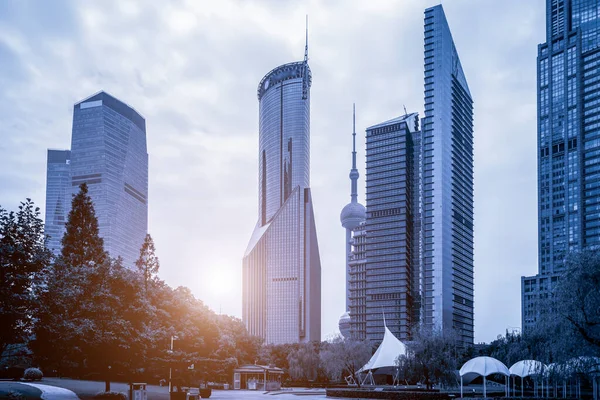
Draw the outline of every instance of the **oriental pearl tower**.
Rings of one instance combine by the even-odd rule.
[[[357,182],[359,177],[359,173],[356,167],[356,139],[355,116],[355,106],[353,103],[353,134],[352,167],[350,171],[349,177],[351,181],[351,202],[344,207],[340,215],[340,220],[342,225],[346,230],[346,246],[345,259],[346,281],[346,299],[345,303],[346,311],[340,318],[339,323],[339,327],[340,331],[344,337],[350,337],[350,317],[349,313],[350,305],[350,267],[349,263],[352,255],[351,249],[352,231],[358,227],[362,223],[366,221],[366,210],[364,206],[357,201]]]

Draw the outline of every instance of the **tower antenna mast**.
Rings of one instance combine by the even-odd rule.
[[[308,15],[306,15],[306,29],[305,48],[304,62],[307,63],[308,61]]]
[[[308,15],[306,15],[306,34],[305,49],[303,71],[302,94],[302,99],[304,100],[308,99],[308,89],[309,85],[308,78],[309,80],[308,69]]]

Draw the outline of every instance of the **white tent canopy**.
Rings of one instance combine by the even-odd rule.
[[[538,361],[534,360],[523,360],[517,362],[510,367],[509,371],[512,376],[513,374],[513,391],[515,391],[515,380],[514,376],[519,376],[521,379],[521,397],[525,396],[524,395],[524,389],[523,378],[533,375],[538,375],[542,374],[547,370],[546,366],[542,363]],[[542,382],[542,389],[543,387],[543,380]]]
[[[389,367],[396,367],[396,360],[399,355],[406,355],[406,346],[401,341],[396,338],[388,328],[384,326],[385,330],[383,340],[376,351],[371,358],[358,372],[358,373],[376,370],[377,369]]]
[[[515,375],[524,378],[529,376],[543,373],[546,368],[544,364],[538,361],[534,360],[523,360],[517,362],[510,367],[509,371],[511,375]]]
[[[502,374],[509,378],[510,374],[509,369],[500,361],[492,357],[480,356],[481,357],[476,357],[466,362],[461,368],[459,372],[461,379],[461,397],[463,397],[463,379],[471,380],[478,376],[482,376],[484,381],[483,390],[484,397],[486,397],[486,377],[492,374]]]

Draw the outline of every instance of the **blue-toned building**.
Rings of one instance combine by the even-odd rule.
[[[543,310],[538,304],[539,300],[547,298],[564,270],[564,260],[568,253],[600,245],[600,7],[597,0],[546,0],[546,42],[539,45],[537,61],[538,139],[538,275],[522,278],[522,326],[524,330],[534,326]]]
[[[428,329],[457,333],[465,345],[472,344],[474,339],[473,222],[473,101],[443,9],[441,5],[425,9],[424,28],[424,118],[420,120],[415,112],[366,128],[366,223],[354,225],[351,241],[352,248],[348,269],[351,336],[377,342],[383,339],[384,323],[400,340],[409,340],[413,327],[422,326]]]
[[[259,115],[259,205],[258,220],[243,258],[242,279],[242,317],[249,333],[265,339],[266,343],[278,344],[317,341],[321,341],[321,270],[310,186],[310,98],[311,74],[306,54],[304,61],[281,65],[268,73],[258,85]]]
[[[46,199],[45,218],[45,233],[48,237],[47,242],[47,247],[56,255],[60,254],[61,248],[61,241],[65,231],[65,225],[71,205],[71,186],[70,163],[71,154],[70,150],[57,150],[49,149],[47,153]]]
[[[69,170],[69,181],[67,195],[66,216],[71,206],[71,196],[77,193],[81,184],[86,182],[99,224],[99,234],[103,238],[105,249],[112,258],[122,257],[124,267],[133,268],[148,229],[148,161],[145,120],[135,109],[103,91],[74,104],[73,123]],[[47,226],[53,226],[53,220],[59,217],[56,211],[53,215],[47,214],[46,221]],[[52,204],[54,200],[47,191],[47,209],[56,209]]]
[[[425,10],[424,29],[425,42],[424,55],[424,116],[422,120],[421,155],[421,230],[422,234],[421,261],[421,277],[420,320],[427,328],[456,331],[464,344],[472,344],[474,338],[473,227],[473,102],[462,66],[442,6],[439,5]]]
[[[419,120],[415,112],[366,128],[366,210],[367,216],[365,226],[366,234],[365,261],[366,339],[376,342],[384,339],[384,317],[386,325],[395,336],[401,340],[409,340],[413,324],[413,290],[414,274],[419,272],[413,268],[413,255],[414,193],[414,159],[413,136],[419,132]]]

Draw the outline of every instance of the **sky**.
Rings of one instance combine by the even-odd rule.
[[[360,172],[359,201],[364,202],[364,128],[405,113],[403,109],[423,115],[423,9],[440,3],[432,0],[279,0],[159,1],[106,0],[97,2],[0,0],[0,206],[10,210],[29,197],[44,211],[47,148],[66,149],[70,147],[73,104],[103,89],[133,107],[146,118],[149,161],[149,233],[153,236],[161,263],[160,277],[173,287],[184,285],[215,311],[241,317],[241,260],[258,216],[258,117],[257,84],[275,66],[304,58],[305,14],[309,14],[309,56],[313,79],[311,91],[311,182],[322,267],[322,339],[336,333],[339,316],[344,312],[345,234],[338,215],[350,198],[352,103],[356,103],[358,167]],[[536,116],[536,46],[545,40],[545,0],[446,0],[442,2],[474,101],[475,241],[475,342],[490,341],[521,324],[520,277],[537,273]]]

